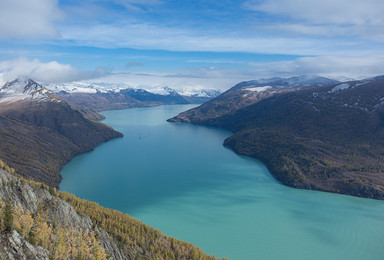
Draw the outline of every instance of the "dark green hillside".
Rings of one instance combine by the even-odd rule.
[[[206,120],[198,123],[226,128],[235,134],[226,140],[224,144],[239,153],[260,159],[267,164],[272,174],[282,183],[296,188],[313,189],[371,198],[384,199],[384,77],[378,77],[371,80],[352,82],[340,86],[338,91],[333,87],[325,87],[298,91],[277,95],[263,100],[255,104],[217,118]]]

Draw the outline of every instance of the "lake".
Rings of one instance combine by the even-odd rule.
[[[195,244],[208,254],[235,259],[296,259],[349,259],[384,259],[384,201],[359,198],[322,192],[293,189],[280,184],[271,176],[264,164],[256,160],[238,155],[223,146],[223,141],[232,134],[225,130],[165,121],[181,112],[193,107],[189,104],[148,108],[139,108],[102,112],[107,117],[103,122],[124,133],[124,137],[112,140],[97,147],[94,151],[75,157],[61,172],[63,178],[59,189],[98,203],[102,206],[122,211],[160,230],[167,235]]]

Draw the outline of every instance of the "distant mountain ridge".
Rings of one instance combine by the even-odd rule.
[[[104,124],[88,119],[93,116],[98,117],[97,113],[86,109],[81,112],[72,108],[67,102],[32,80],[27,78],[19,78],[5,84],[0,90],[0,156],[23,176],[54,186],[58,185],[61,179],[59,171],[71,158],[77,154],[92,150],[97,145],[108,140],[122,135]]]
[[[359,81],[353,81],[321,86],[295,86],[295,90],[286,90],[272,93],[273,87],[260,89],[252,103],[248,106],[244,100],[249,99],[247,89],[251,85],[258,89],[261,85],[255,86],[255,82],[241,83],[217,98],[210,101],[197,108],[185,112],[169,120],[180,122],[190,122],[198,124],[221,127],[232,131],[234,135],[225,140],[224,144],[239,153],[262,160],[268,167],[272,175],[283,184],[298,188],[321,190],[370,198],[384,199],[384,75]],[[232,102],[235,97],[238,103]],[[266,83],[258,83],[266,87]],[[243,105],[235,107],[239,103]]]
[[[104,86],[102,85],[90,85],[83,83],[69,83],[65,84],[51,84],[46,86],[60,97],[71,103],[85,107],[91,108],[98,111],[116,109],[122,109],[136,107],[146,107],[162,105],[181,104],[203,103],[221,94],[220,90],[208,89],[189,89],[179,92],[166,86],[154,88],[133,88],[125,84],[108,84]]]
[[[314,75],[314,76],[303,75],[295,77],[287,78],[283,78],[277,77],[265,79],[254,80],[241,82],[232,88],[242,88],[254,86],[255,87],[262,86],[266,86],[266,85],[277,88],[303,89],[309,87],[316,87],[327,86],[339,83],[339,81],[331,79],[324,77]]]

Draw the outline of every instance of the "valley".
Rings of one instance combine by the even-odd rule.
[[[269,256],[270,241],[287,237],[301,245],[305,236],[307,252],[281,240],[281,252],[291,252],[293,259],[303,255],[316,259],[336,259],[345,252],[354,231],[347,224],[345,236],[338,238],[340,245],[331,255],[324,253],[312,254],[315,246],[326,252],[331,250],[318,236],[338,237],[339,230],[334,227],[345,221],[342,213],[347,211],[355,216],[350,222],[359,223],[369,230],[381,214],[381,205],[379,201],[367,206],[365,200],[324,193],[311,193],[305,190],[319,190],[378,199],[382,197],[380,125],[382,106],[381,77],[352,82],[342,83],[319,77],[299,77],[291,79],[277,79],[243,82],[217,97],[199,106],[194,105],[140,106],[126,110],[111,110],[98,113],[96,107],[88,108],[67,101],[29,79],[18,79],[8,83],[0,90],[3,157],[21,176],[45,183],[76,195],[131,215],[173,237],[191,242],[214,256],[246,259],[263,258]],[[108,245],[101,243],[108,254],[133,255],[145,256],[148,249],[151,255],[164,254],[167,243],[153,248],[143,241],[143,234],[123,235],[104,223],[103,219],[77,206],[82,203],[95,211],[96,204],[87,201],[79,202],[77,198],[63,194],[61,198],[75,203],[76,211],[86,214],[102,228],[112,237]],[[335,212],[322,228],[313,235],[307,234],[319,218],[323,218],[326,207],[331,207]],[[359,247],[373,259],[382,253],[370,239],[366,238],[367,243]],[[131,239],[141,241],[139,247],[117,252],[112,243],[123,240],[125,245],[134,246]],[[317,205],[310,217],[287,216],[292,210],[305,215],[308,203]],[[238,153],[258,159],[265,163],[270,171],[260,162],[237,156],[221,145],[225,138],[224,145]],[[265,236],[270,237],[254,250],[247,249],[248,243],[256,244]],[[297,220],[309,228],[296,235]],[[186,255],[206,257],[202,252],[191,249]],[[275,223],[291,227],[284,230],[269,228]],[[350,249],[349,259],[359,259],[359,253]],[[371,221],[359,212],[371,211],[374,216]],[[141,99],[146,100],[146,92],[134,91]],[[232,222],[241,223],[230,228],[232,236],[225,235]],[[0,243],[15,243],[15,235]],[[370,232],[369,236],[380,242],[381,238]],[[119,218],[118,223],[136,220]],[[64,179],[56,173],[64,166],[62,173]],[[173,249],[165,254],[180,254]],[[304,190],[296,190],[282,185],[280,183]],[[239,245],[241,235],[247,242]],[[276,213],[276,218],[270,218],[271,211]],[[378,211],[373,211],[372,205],[378,206]],[[107,211],[103,214],[123,214]],[[50,253],[35,251],[44,256]],[[347,209],[353,204],[356,210]],[[103,124],[94,120],[104,119]],[[181,124],[176,122],[186,122],[194,124]],[[216,127],[227,129],[232,132],[221,130]],[[275,253],[276,259],[283,256]],[[179,113],[175,118],[165,120]],[[276,211],[275,203],[281,209]],[[213,128],[192,125],[205,125]]]
[[[235,259],[240,260],[382,260],[384,255],[384,105],[384,1],[376,0],[301,1],[293,0],[188,1],[152,0],[53,0],[2,0],[0,4],[0,259],[63,260],[195,260]]]

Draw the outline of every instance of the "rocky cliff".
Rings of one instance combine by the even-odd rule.
[[[23,213],[28,212],[34,217],[34,224],[25,232],[23,224],[18,228],[13,223],[15,229],[1,236],[0,241],[2,249],[0,252],[0,259],[51,259],[57,252],[57,248],[52,248],[51,244],[47,243],[47,249],[41,246],[44,242],[44,238],[40,238],[36,233],[33,238],[27,233],[36,230],[40,230],[40,232],[46,232],[50,240],[56,240],[57,234],[55,230],[61,228],[65,230],[76,230],[72,232],[79,234],[88,233],[97,237],[96,244],[101,245],[106,254],[115,259],[128,259],[127,252],[123,252],[104,229],[96,227],[89,217],[79,215],[71,205],[51,193],[46,187],[32,182],[30,184],[0,169],[0,196],[3,205],[7,201],[11,201],[14,209],[14,215],[19,214],[16,209]],[[46,229],[38,229],[38,216],[43,216]],[[66,244],[67,247],[74,246]],[[91,257],[92,252],[88,253]],[[2,210],[4,214],[4,205]],[[94,247],[90,247],[91,251]],[[132,250],[133,254],[136,251]],[[19,233],[26,233],[22,235]]]

